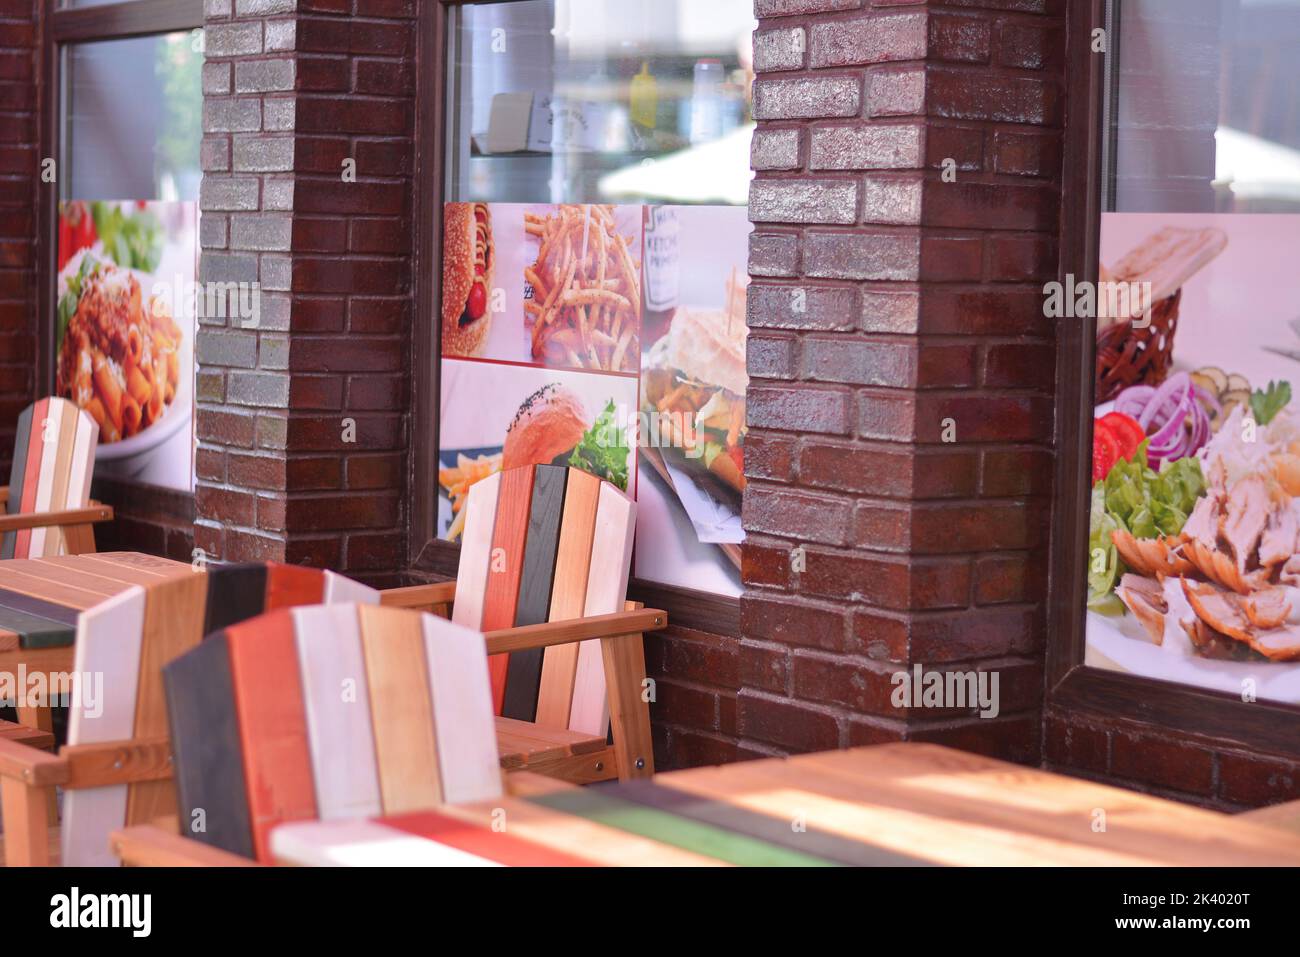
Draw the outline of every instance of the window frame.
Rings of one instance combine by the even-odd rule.
[[[1300,758],[1300,738],[1295,734],[1300,706],[1260,700],[1247,704],[1237,695],[1084,665],[1086,630],[1086,572],[1090,487],[1087,465],[1091,460],[1096,319],[1060,319],[1057,331],[1057,460],[1047,595],[1046,704],[1066,715],[1083,714],[1104,722],[1130,721]],[[1069,76],[1076,79],[1068,89],[1061,219],[1059,281],[1071,274],[1092,281],[1097,280],[1103,187],[1108,183],[1113,156],[1104,155],[1105,124],[1113,119],[1113,87],[1106,75],[1106,59],[1091,53],[1091,33],[1104,27],[1112,52],[1110,62],[1118,62],[1120,0],[1086,0],[1072,5],[1068,24]]]
[[[440,298],[433,279],[441,261],[441,211],[446,193],[447,133],[448,118],[445,101],[453,66],[446,55],[452,9],[470,3],[505,2],[509,0],[441,0],[421,4],[418,15],[415,192],[413,207],[417,218],[415,260],[413,355],[408,472],[408,571],[454,578],[458,569],[459,547],[436,537],[439,373],[441,357],[439,324],[432,319],[440,313]],[[740,599],[633,578],[629,586],[629,597],[667,610],[677,624],[728,637],[740,637]]]

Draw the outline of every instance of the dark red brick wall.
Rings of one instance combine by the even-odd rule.
[[[1056,276],[1064,108],[1064,4],[1058,0],[902,3],[892,0],[757,0],[754,179],[751,195],[750,375],[744,580],[735,734],[738,749],[763,753],[813,750],[900,739],[939,741],[1033,763],[1040,756],[1045,545],[1051,487],[1054,332],[1042,315],[1041,283]],[[991,721],[960,712],[894,708],[891,674],[917,663],[927,668],[999,672],[1001,715]]]
[[[272,558],[330,567],[373,580],[397,575],[405,562],[405,456],[413,308],[412,291],[416,21],[414,0],[301,0],[295,3],[249,5],[257,14],[242,15],[243,5],[209,4],[206,36],[202,280],[261,282],[262,322],[256,330],[213,321],[199,340],[197,545],[224,559]],[[355,181],[344,181],[345,161],[355,162]]]
[[[38,152],[37,25],[37,0],[0,0],[0,483],[7,484],[11,460],[15,425],[19,413],[35,398],[38,234],[34,198],[42,193]]]

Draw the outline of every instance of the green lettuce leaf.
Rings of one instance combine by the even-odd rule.
[[[569,455],[566,462],[556,462],[576,467],[610,481],[626,492],[628,485],[628,466],[629,448],[624,431],[618,426],[615,402],[611,399],[579,443]]]
[[[1159,473],[1149,467],[1146,453],[1147,443],[1143,442],[1131,460],[1119,460],[1105,478],[1094,485],[1091,496],[1088,562],[1089,609],[1108,614],[1119,614],[1124,610],[1113,592],[1120,577],[1127,571],[1112,541],[1111,532],[1124,529],[1140,539],[1180,533],[1196,502],[1207,490],[1199,459],[1193,456],[1164,462]]]

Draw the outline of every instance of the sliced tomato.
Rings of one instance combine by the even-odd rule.
[[[1146,437],[1145,431],[1137,420],[1123,413],[1111,412],[1100,419],[1111,431],[1119,442],[1120,446],[1120,455],[1127,460],[1131,459],[1138,447]]]
[[[1092,479],[1094,483],[1105,478],[1120,457],[1120,441],[1103,419],[1096,419],[1094,425]]]

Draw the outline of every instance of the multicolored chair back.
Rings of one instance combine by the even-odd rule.
[[[484,631],[623,612],[630,571],[636,504],[614,485],[577,468],[539,465],[510,469],[475,483],[469,491],[452,620],[469,628]],[[600,641],[589,641],[493,656],[488,660],[495,713],[545,726],[604,736],[610,722]]]
[[[24,515],[80,509],[88,506],[99,428],[92,417],[68,400],[52,397],[40,399],[19,415],[5,513]],[[89,524],[37,527],[5,532],[0,540],[0,559],[34,558],[94,551],[93,533]]]
[[[438,617],[405,609],[346,604],[275,611],[222,629],[163,668],[182,831],[188,837],[266,863],[272,862],[270,832],[280,822],[369,817],[427,810],[439,804],[492,799],[502,793],[483,635]]]
[[[79,746],[121,742],[165,762],[168,728],[162,668],[180,655],[198,646],[203,636],[274,609],[334,602],[378,604],[378,592],[330,571],[273,563],[219,565],[149,585],[137,585],[81,613],[76,624],[73,677],[66,752]],[[61,841],[63,864],[87,866],[118,863],[108,848],[108,833],[126,825],[148,823],[176,812],[175,787],[167,768],[151,767],[146,759],[139,780],[96,787],[69,788],[64,797]]]

